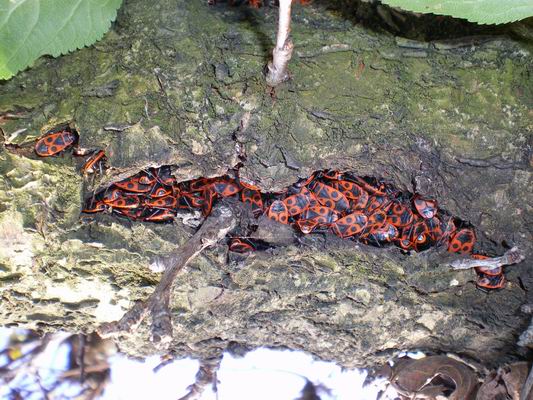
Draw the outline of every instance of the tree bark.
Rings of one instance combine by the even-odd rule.
[[[260,227],[272,248],[245,256],[229,253],[223,244],[204,251],[194,259],[159,305],[169,308],[173,333],[171,345],[174,357],[189,356],[207,360],[225,349],[270,346],[302,349],[349,367],[379,364],[402,349],[420,348],[437,352],[455,352],[490,366],[525,357],[526,350],[515,342],[531,317],[518,311],[523,303],[533,303],[531,208],[533,203],[531,143],[531,45],[512,34],[497,36],[459,21],[405,16],[406,32],[434,32],[426,41],[370,30],[346,9],[330,11],[336,2],[294,8],[292,31],[298,40],[290,85],[278,85],[274,100],[258,72],[266,64],[277,15],[269,8],[251,12],[244,7],[208,6],[203,2],[162,0],[156,8],[140,0],[126,2],[113,30],[95,45],[59,58],[43,58],[33,67],[0,86],[0,127],[4,144],[0,152],[0,322],[4,325],[54,331],[88,332],[107,322],[119,320],[135,303],[150,298],[161,277],[150,269],[156,258],[172,254],[183,246],[199,227],[199,215],[183,214],[175,224],[138,223],[105,214],[79,216],[82,202],[97,190],[146,168],[170,164],[177,181],[230,174],[239,166],[239,177],[268,192],[280,192],[317,170],[334,169],[386,180],[396,187],[436,199],[443,210],[473,226],[478,237],[475,250],[497,258],[516,245],[527,259],[506,269],[507,287],[486,293],[475,288],[473,270],[452,270],[434,250],[407,255],[394,247],[377,248],[327,235],[295,235],[294,231]],[[110,170],[83,178],[79,171],[80,158],[69,156],[37,158],[31,144],[52,126],[70,121],[80,131],[79,147],[105,150]],[[143,324],[132,334],[119,334],[121,351],[139,357],[159,352],[158,346],[148,340],[151,328]],[[448,25],[457,28],[447,36],[441,35]]]

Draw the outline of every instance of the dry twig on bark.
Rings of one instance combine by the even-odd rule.
[[[206,388],[211,385],[214,392],[216,392],[217,372],[219,370],[222,359],[222,355],[205,360],[201,360],[198,372],[197,371],[195,382],[187,388],[189,393],[177,400],[193,400],[200,399]]]
[[[292,0],[279,0],[279,11],[278,28],[275,48],[273,50],[273,57],[272,61],[268,63],[268,70],[266,78],[267,84],[272,87],[276,87],[281,83],[289,79],[289,75],[287,66],[292,56],[294,46],[290,37],[291,8],[292,4]]]
[[[172,286],[179,272],[204,249],[215,244],[225,237],[227,233],[235,227],[237,222],[237,207],[236,203],[225,202],[221,201],[215,206],[198,231],[181,247],[163,261],[166,269],[159,283],[148,299],[135,305],[118,321],[103,324],[99,327],[98,331],[102,337],[114,336],[121,332],[127,332],[136,328],[150,313],[152,318],[151,333],[151,340],[155,343],[168,343],[172,338],[172,328],[169,305]]]
[[[481,267],[491,270],[496,269],[503,266],[509,265],[516,264],[520,262],[525,259],[524,254],[515,246],[509,250],[503,255],[499,257],[493,257],[485,259],[462,258],[454,261],[449,264],[455,270],[472,269],[470,268]]]

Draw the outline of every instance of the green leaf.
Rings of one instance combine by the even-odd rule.
[[[117,11],[121,4],[122,0],[0,0],[0,79],[8,79],[16,73],[30,65],[39,57],[46,54],[56,57],[79,48],[93,44],[103,36],[116,16]]]
[[[381,0],[383,3],[410,11],[422,13],[431,13],[443,15],[449,15],[458,18],[464,18],[471,22],[475,22],[481,24],[499,24],[511,22],[533,16],[533,0]]]

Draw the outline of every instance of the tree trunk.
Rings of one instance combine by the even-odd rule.
[[[270,57],[278,13],[267,7],[257,11],[220,4],[210,7],[202,1],[160,1],[153,5],[134,0],[125,3],[113,28],[97,45],[57,59],[43,58],[33,67],[0,86],[0,111],[16,115],[0,121],[4,142],[0,155],[0,266],[1,324],[53,331],[91,332],[103,322],[117,321],[134,302],[148,298],[161,276],[150,269],[156,257],[169,255],[195,232],[181,221],[174,224],[134,223],[108,215],[80,215],[81,203],[96,189],[148,166],[171,165],[178,180],[222,175],[241,163],[240,175],[267,191],[278,191],[319,169],[332,168],[386,179],[397,186],[437,199],[440,207],[476,227],[478,250],[500,255],[515,244],[527,255],[525,262],[506,268],[507,288],[487,293],[475,288],[472,270],[455,271],[443,264],[437,251],[406,255],[397,248],[375,248],[325,235],[310,235],[246,257],[228,253],[223,244],[201,253],[178,279],[170,300],[174,336],[168,352],[208,359],[227,349],[279,346],[304,350],[349,367],[375,364],[403,348],[455,352],[489,365],[524,356],[525,352],[514,343],[530,319],[519,311],[521,304],[531,302],[533,280],[531,222],[532,201],[531,44],[512,35],[436,36],[423,42],[355,24],[353,15],[330,10],[329,2],[293,8],[292,36],[297,47],[291,64],[292,79],[271,97],[260,71]],[[72,121],[79,131],[81,147],[105,149],[111,169],[102,176],[82,177],[79,172],[80,159],[67,155],[42,159],[32,153],[33,140],[55,124]],[[143,324],[139,330],[120,338],[121,350],[139,357],[159,351],[148,339],[149,327]],[[461,32],[479,33],[479,28],[442,18],[406,16],[406,21],[442,30],[447,23]],[[515,24],[505,29],[530,31],[526,24]]]

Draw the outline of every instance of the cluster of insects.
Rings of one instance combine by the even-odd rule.
[[[309,178],[300,180],[280,193],[264,193],[255,185],[242,179],[228,176],[209,178],[200,178],[178,183],[168,165],[157,168],[149,168],[116,183],[88,198],[82,213],[108,212],[136,221],[161,222],[173,222],[178,212],[197,210],[205,216],[209,215],[216,200],[225,197],[236,197],[249,206],[257,219],[263,215],[276,222],[290,225],[301,234],[321,232],[330,232],[340,237],[375,246],[395,245],[406,251],[422,251],[434,246],[446,246],[449,252],[471,255],[481,260],[487,256],[472,253],[476,239],[474,230],[470,226],[439,208],[436,200],[401,190],[382,180],[331,170],[316,171]],[[77,143],[77,134],[68,128],[48,133],[38,140],[34,150],[40,156],[52,156]],[[477,285],[484,288],[493,289],[504,287],[505,279],[502,268],[490,270],[477,266]],[[231,251],[244,253],[260,248],[261,244],[244,237],[235,237],[230,239],[229,247]],[[83,166],[84,174],[93,169],[106,158],[103,151],[96,151]]]

